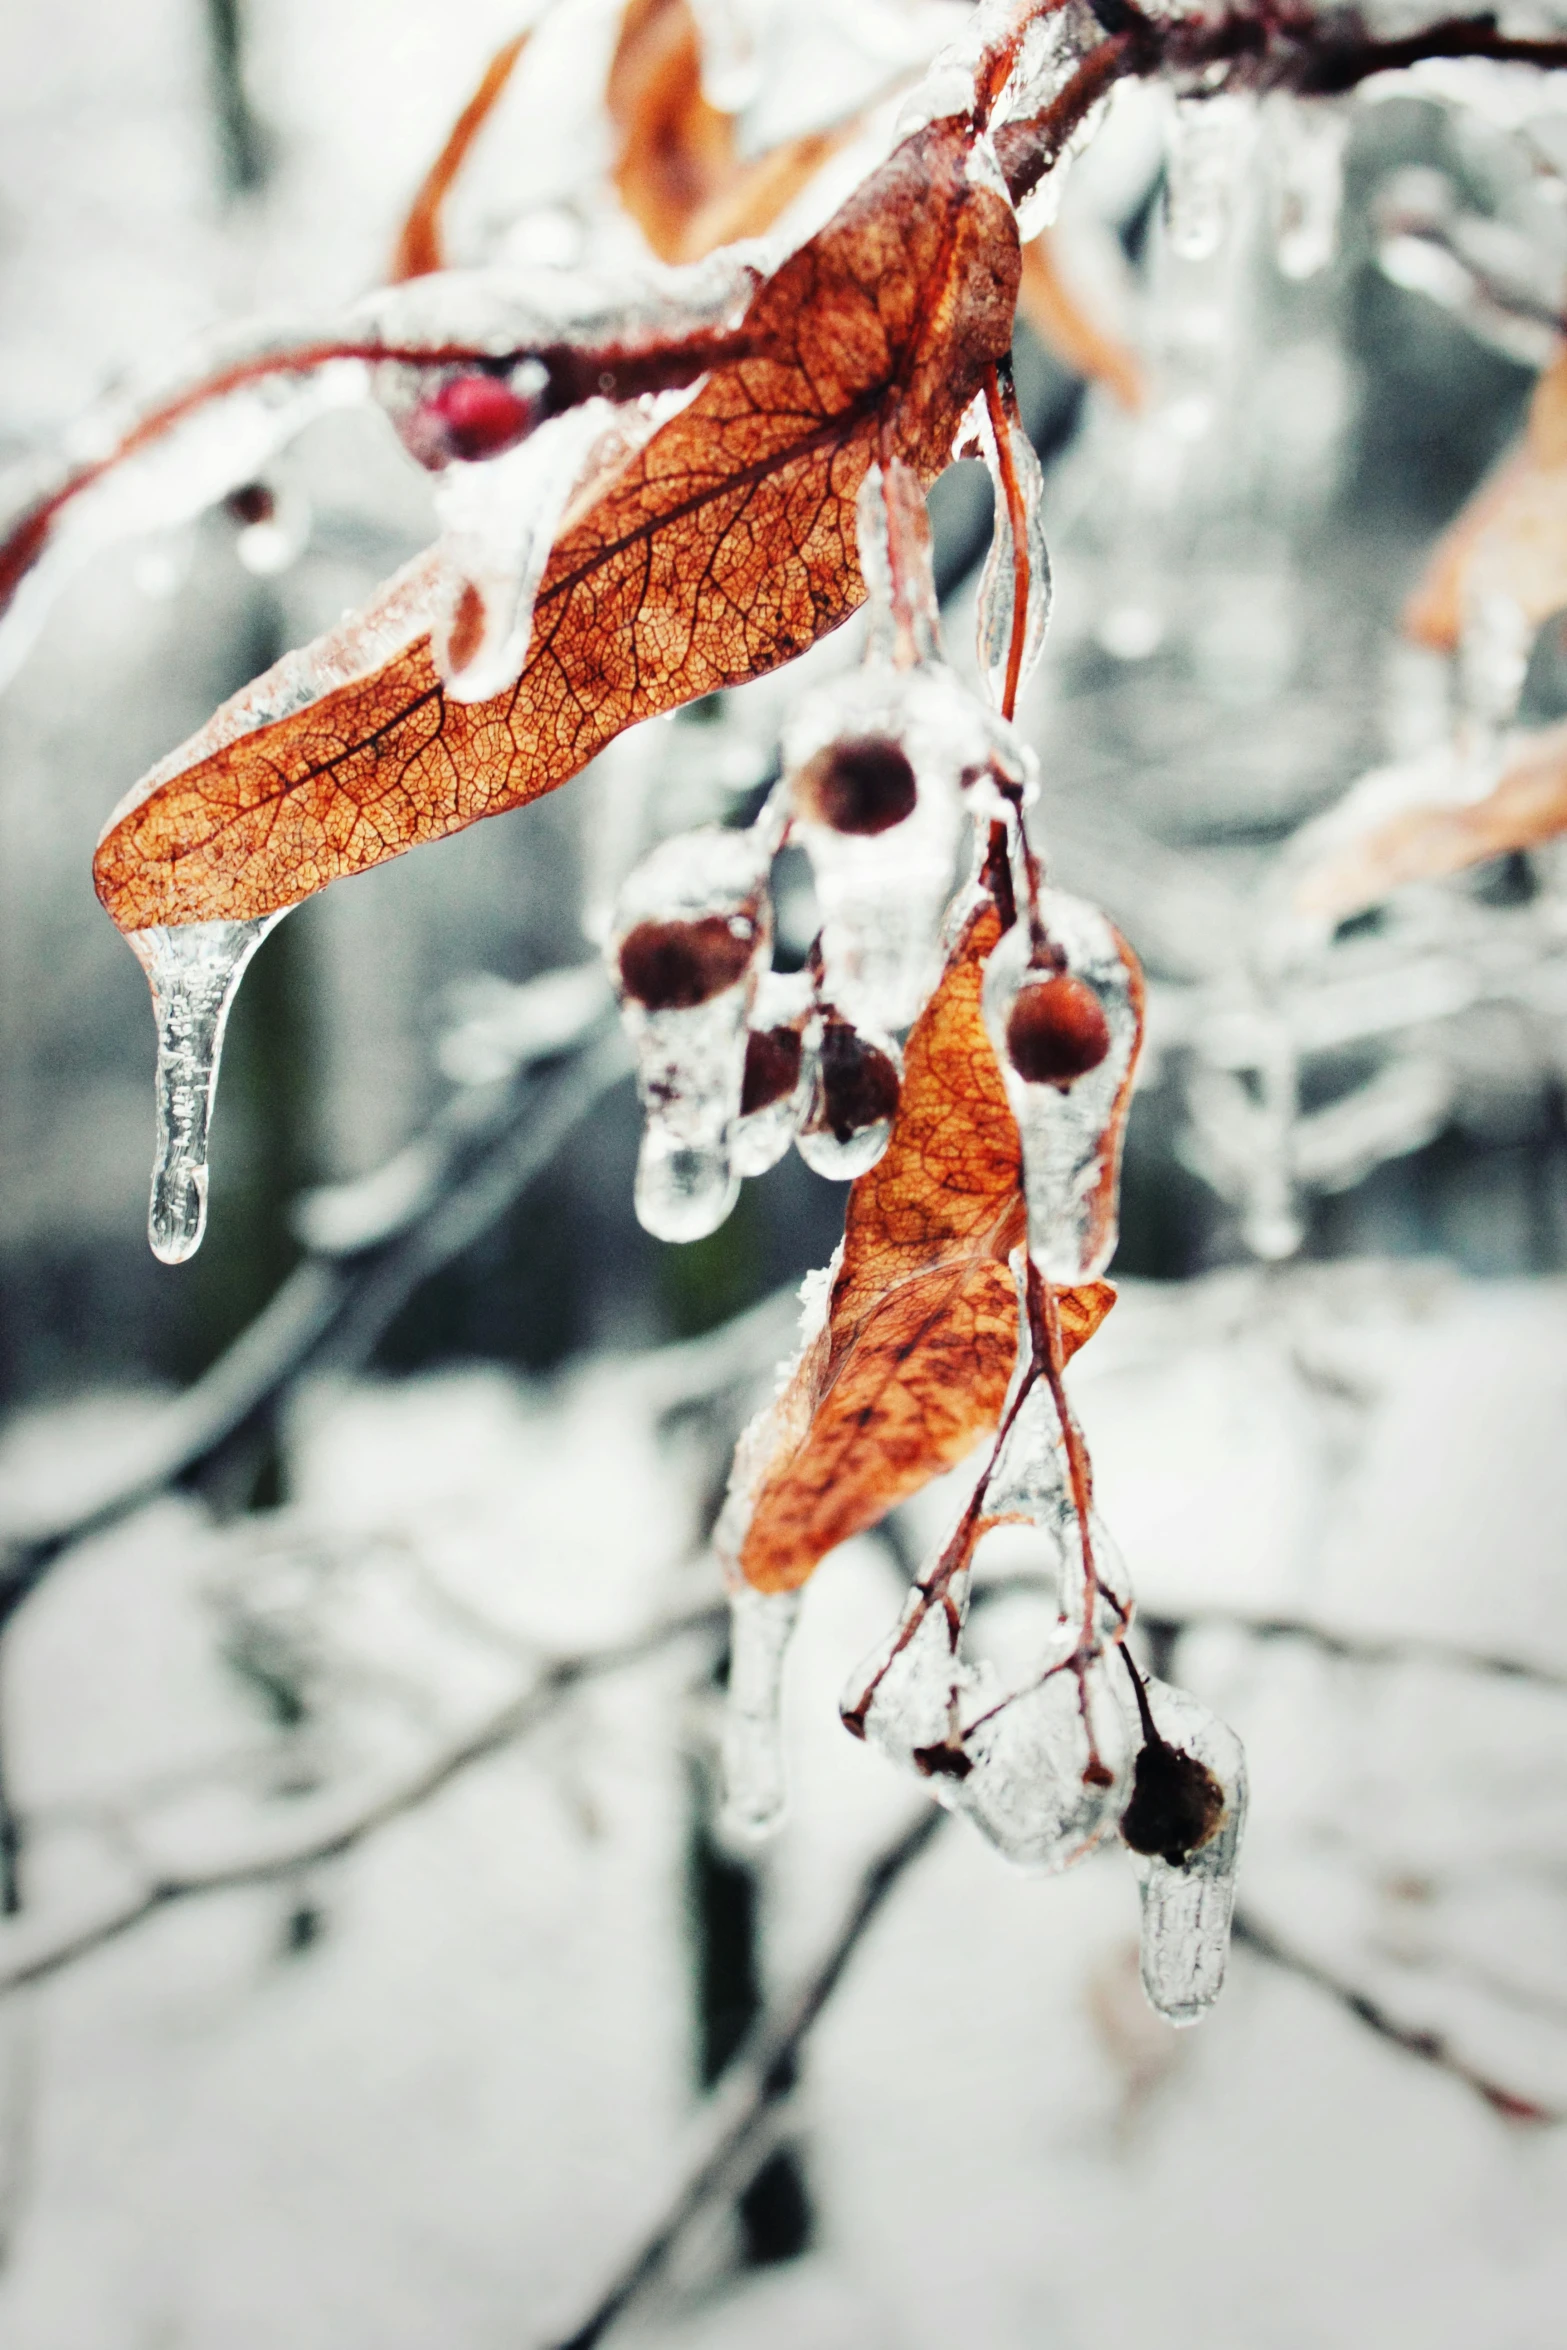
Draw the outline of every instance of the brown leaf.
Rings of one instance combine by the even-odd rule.
[[[1540,846],[1567,831],[1567,723],[1536,734],[1508,766],[1492,790],[1480,799],[1442,802],[1405,809],[1359,835],[1331,845],[1303,869],[1291,895],[1298,910],[1336,924],[1380,902],[1400,885],[1443,878],[1495,857]]]
[[[737,1461],[736,1490],[753,1496],[735,1560],[754,1587],[775,1592],[803,1584],[823,1555],[962,1458],[997,1425],[1017,1355],[1017,1302],[1007,1255],[1024,1237],[1019,1138],[979,1010],[983,967],[1002,925],[988,900],[968,924],[933,998],[909,1038],[900,1110],[886,1155],[850,1192],[844,1243],[824,1329],[805,1353],[787,1389],[746,1439]],[[1057,1293],[1068,1354],[1090,1337],[1114,1300],[1108,1283]]]
[[[861,601],[852,503],[872,457],[899,455],[928,483],[946,465],[958,419],[989,367],[1009,351],[1019,266],[1015,224],[1004,199],[968,178],[964,126],[948,117],[907,140],[814,238],[759,289],[735,338],[719,352],[696,397],[564,523],[539,589],[528,661],[517,686],[483,704],[447,702],[424,638],[291,715],[222,743],[223,712],[175,773],[169,760],[111,820],[94,863],[100,898],[122,928],[261,915],[407,849],[529,800],[565,781],[629,724],[783,664],[844,619]]]
[[[474,142],[502,94],[530,36],[526,30],[502,46],[491,59],[478,86],[454,124],[441,151],[421,185],[401,230],[389,273],[390,282],[397,283],[440,270],[445,266],[441,222],[443,206]]]
[[[1145,389],[1139,360],[1126,343],[1096,321],[1064,273],[1053,232],[1045,229],[1023,249],[1018,311],[1050,351],[1073,373],[1105,384],[1123,407],[1132,412],[1142,407]]]
[[[1536,626],[1567,605],[1567,357],[1567,353],[1543,374],[1535,390],[1525,434],[1499,461],[1438,541],[1403,613],[1403,630],[1416,641],[1440,652],[1455,653],[1462,633],[1465,593],[1471,569],[1482,552],[1502,584]]]
[[[733,118],[712,107],[702,93],[700,39],[688,0],[632,0],[624,15],[607,85],[607,105],[621,144],[612,175],[620,199],[658,257],[670,262],[693,262],[726,243],[765,232],[843,142],[846,130],[813,133],[791,141],[748,163],[736,153]]]

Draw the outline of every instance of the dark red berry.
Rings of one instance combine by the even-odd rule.
[[[741,1115],[746,1116],[768,1107],[792,1093],[798,1083],[802,1057],[802,1040],[797,1030],[786,1026],[764,1031],[754,1031],[748,1036],[741,1099]]]
[[[869,736],[828,745],[801,773],[796,788],[801,813],[840,832],[853,835],[876,835],[905,820],[913,812],[918,794],[914,769],[899,743],[886,736]]]
[[[423,401],[413,420],[413,436],[422,454],[426,444],[438,449],[444,457],[473,462],[496,457],[524,438],[538,419],[535,404],[519,396],[501,377],[480,371],[450,377]]]
[[[1063,1089],[1104,1061],[1111,1044],[1109,1024],[1097,994],[1084,981],[1067,973],[1027,982],[1012,1007],[1006,1027],[1007,1050],[1014,1069],[1028,1082],[1052,1084]]]
[[[1225,1800],[1223,1787],[1197,1758],[1162,1741],[1150,1740],[1140,1751],[1135,1764],[1133,1793],[1119,1824],[1122,1839],[1134,1852],[1162,1857],[1170,1866],[1181,1866],[1213,1836],[1223,1816]]]
[[[755,933],[748,924],[738,931],[726,917],[713,915],[689,921],[646,920],[635,925],[623,938],[618,952],[623,991],[651,1012],[694,1008],[720,994],[743,976],[751,959]]]
[[[825,1025],[821,1046],[822,1121],[840,1144],[846,1144],[859,1132],[896,1115],[901,1088],[897,1069],[887,1054],[864,1039],[846,1022],[830,1018]]]
[[[231,491],[225,502],[228,513],[235,522],[245,528],[272,522],[277,508],[273,491],[263,482],[251,482]]]

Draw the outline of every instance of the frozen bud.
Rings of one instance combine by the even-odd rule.
[[[798,1140],[801,1154],[814,1171],[836,1181],[857,1178],[877,1162],[886,1148],[900,1099],[901,1065],[897,1049],[888,1038],[872,1039],[830,1010],[822,1019],[816,1046],[814,1081],[810,1109]]]
[[[510,376],[476,369],[450,376],[422,396],[397,419],[397,430],[412,455],[425,467],[437,471],[454,460],[473,464],[498,457],[529,435],[541,420],[542,369],[525,365]]]
[[[732,1140],[741,1109],[750,1007],[769,949],[766,890],[768,846],[757,834],[709,830],[667,841],[630,876],[621,894],[608,951],[625,1022],[636,1049],[638,1085],[646,1120],[636,1182],[636,1212],[646,1228],[667,1241],[693,1240],[717,1228],[733,1206],[740,1180],[732,1165]]]
[[[986,1023],[1021,1135],[1031,1256],[1044,1279],[1069,1285],[1101,1274],[1114,1249],[1121,1131],[1141,1029],[1142,984],[1135,960],[1108,920],[1094,907],[1053,889],[1039,894],[1039,945],[1030,941],[1028,921],[1020,919],[993,950],[983,992]]]
[[[1224,1979],[1234,1898],[1234,1880],[1247,1800],[1245,1759],[1236,1735],[1195,1697],[1149,1676],[1141,1685],[1141,1741],[1130,1799],[1121,1815],[1120,1834],[1139,1872],[1142,1907],[1142,1980],[1151,2005],[1174,2024],[1196,2023],[1217,1997]]]
[[[914,814],[919,787],[911,761],[900,743],[888,735],[871,735],[827,745],[805,768],[795,782],[795,802],[801,816],[845,835],[870,836],[882,834]]]
[[[1103,1062],[1111,1047],[1110,1025],[1098,996],[1087,983],[1067,972],[1029,980],[1020,990],[1006,1021],[1006,1045],[1011,1067],[1029,1084],[1051,1084],[1062,1090]]]
[[[812,1073],[804,1047],[803,1029],[811,999],[808,973],[787,974],[762,973],[745,1048],[739,1121],[734,1132],[732,1154],[734,1170],[743,1177],[763,1173],[783,1156],[795,1136],[808,1105]]]

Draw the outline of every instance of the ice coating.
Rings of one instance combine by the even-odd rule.
[[[965,1571],[948,1577],[938,1595],[932,1596],[932,1579],[940,1575],[940,1557],[913,1588],[898,1624],[860,1666],[847,1686],[839,1707],[846,1724],[899,1766],[920,1769],[931,1779],[933,1794],[958,1809],[957,1778],[931,1766],[933,1757],[958,1753],[958,1700],[973,1678],[959,1657],[959,1645],[968,1604],[969,1578]]]
[[[922,495],[909,468],[898,463],[869,472],[858,500],[860,561],[868,596],[869,638],[864,666],[806,699],[785,731],[782,749],[791,826],[810,858],[822,920],[823,993],[856,1025],[897,1030],[914,1021],[939,977],[941,920],[956,881],[959,846],[965,830],[960,781],[989,751],[984,715],[940,659],[928,523]]]
[[[1133,1755],[1129,1727],[1113,1679],[1114,1659],[1103,1654],[1078,1662],[1079,1628],[1063,1622],[1048,1641],[1033,1682],[979,1711],[970,1703],[961,1749],[970,1767],[958,1783],[958,1803],[981,1831],[1013,1864],[1050,1873],[1062,1871],[1094,1849],[1113,1830],[1124,1804]],[[984,1700],[986,1675],[977,1675],[973,1697]]]
[[[902,1057],[892,1038],[852,1026],[830,1009],[813,1018],[805,1034],[811,1087],[807,1111],[796,1138],[800,1155],[815,1173],[834,1181],[855,1180],[878,1162],[888,1146],[897,1108],[902,1070]]]
[[[1334,259],[1338,241],[1349,118],[1344,110],[1320,99],[1307,102],[1279,93],[1268,102],[1265,146],[1273,171],[1273,222],[1275,254],[1281,274],[1301,282],[1321,273]]]
[[[760,976],[750,1018],[740,1113],[733,1135],[731,1156],[734,1172],[741,1177],[760,1175],[785,1155],[807,1111],[814,1081],[814,1058],[805,1050],[803,1033],[810,1006],[811,986],[809,974],[763,971]]]
[[[148,976],[157,1028],[157,1061],[155,1085],[156,1144],[148,1222],[149,1242],[156,1257],[172,1265],[188,1259],[200,1245],[206,1222],[209,1135],[222,1043],[228,1015],[250,958],[282,916],[281,912],[246,922],[213,922],[150,928],[128,934],[128,942]]]
[[[1234,1899],[1234,1880],[1248,1797],[1244,1754],[1236,1735],[1194,1695],[1148,1676],[1142,1697],[1157,1736],[1144,1738],[1137,1759],[1133,1798],[1122,1815],[1121,1832],[1139,1874],[1141,1897],[1141,1971],[1145,1993],[1154,2009],[1176,2026],[1197,2023],[1217,1998],[1224,1980]],[[1191,1849],[1193,1832],[1204,1839]]]
[[[1183,94],[1172,99],[1168,130],[1165,205],[1168,240],[1172,250],[1184,260],[1210,260],[1227,243],[1234,221],[1235,207],[1255,131],[1255,103],[1248,93],[1222,93],[1210,96]]]
[[[1121,1117],[1141,1034],[1141,980],[1132,958],[1107,918],[1094,907],[1055,889],[1040,891],[1038,911],[1044,946],[1031,948],[1028,922],[1021,920],[1007,932],[990,958],[983,993],[985,1019],[1022,1139],[1030,1254],[1044,1280],[1066,1285],[1097,1277],[1109,1262],[1117,1236],[1117,1193]],[[1021,993],[1054,973],[1081,983],[1099,1006],[1107,1033],[1102,1058],[1066,1082],[1031,1082],[1014,1066],[1008,1030]]]
[[[742,1097],[748,1016],[769,948],[767,897],[768,843],[759,833],[703,829],[665,842],[628,878],[620,896],[609,951],[625,1023],[636,1050],[638,1088],[646,1119],[635,1184],[635,1209],[646,1230],[667,1241],[694,1241],[719,1227],[739,1195],[730,1149]]]
[[[1103,28],[1085,0],[1067,0],[1067,4],[1042,15],[1036,14],[1028,24],[996,114],[996,121],[1025,119],[1042,114],[1059,95],[1088,52],[1103,40]],[[1016,207],[1019,238],[1025,244],[1055,220],[1073,161],[1092,139],[1103,115],[1104,101],[1096,104],[1066,142],[1053,165]]]
[[[799,1611],[799,1592],[763,1593],[742,1584],[730,1594],[731,1641],[728,1685],[721,1744],[724,1793],[723,1824],[730,1833],[748,1841],[772,1835],[782,1822],[786,1801],[781,1715],[783,1664]]]
[[[432,631],[432,652],[447,693],[458,701],[479,702],[503,691],[520,677],[531,641],[534,600],[567,501],[616,421],[609,401],[596,397],[547,422],[513,448],[488,462],[448,464],[440,478],[436,501],[443,527],[440,549],[444,581]]]
[[[1016,604],[1016,566],[1012,516],[988,406],[982,398],[976,401],[969,413],[985,457],[994,492],[994,516],[991,540],[976,601],[979,670],[994,709],[1002,710],[1011,654]],[[1008,416],[1005,426],[1012,473],[1023,507],[1029,595],[1017,687],[1027,682],[1042,654],[1051,605],[1051,571],[1042,518],[1044,477],[1031,440],[1016,419]]]
[[[986,1523],[1021,1522],[1035,1529],[1045,1540],[1044,1566],[1062,1619],[1080,1629],[1085,1622],[1084,1585],[1087,1566],[1081,1524],[1072,1491],[1065,1440],[1051,1387],[1043,1378],[1036,1381],[1017,1408],[987,1482],[983,1510]],[[1096,1583],[1092,1633],[1096,1639],[1117,1640],[1129,1626],[1133,1610],[1130,1581],[1118,1549],[1097,1511],[1089,1510],[1089,1552]]]

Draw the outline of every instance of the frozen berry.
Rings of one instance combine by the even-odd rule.
[[[1162,1741],[1150,1740],[1137,1755],[1132,1796],[1120,1821],[1121,1838],[1134,1852],[1162,1857],[1170,1866],[1181,1866],[1212,1837],[1222,1818],[1225,1800],[1222,1786],[1197,1758]]]
[[[863,1130],[895,1116],[901,1089],[897,1070],[889,1056],[860,1036],[848,1023],[831,1018],[825,1025],[821,1047],[822,1120],[837,1141],[844,1145]]]
[[[1006,1045],[1013,1067],[1026,1082],[1051,1084],[1063,1089],[1106,1059],[1111,1041],[1109,1025],[1097,994],[1084,981],[1070,974],[1058,974],[1027,983],[1020,992],[1007,1019]]]
[[[626,994],[652,1012],[693,1009],[725,991],[743,976],[751,959],[754,935],[748,926],[738,931],[727,918],[715,915],[688,921],[644,920],[633,927],[620,942],[619,955],[620,980]]]
[[[254,481],[237,488],[230,493],[225,502],[228,513],[234,522],[247,528],[273,522],[276,511],[276,499],[271,489],[262,482]]]
[[[405,428],[405,439],[422,462],[437,466],[451,459],[475,462],[498,456],[524,438],[539,419],[536,404],[518,395],[501,376],[475,371],[450,377],[421,402]]]
[[[748,1035],[741,1100],[741,1115],[747,1116],[766,1108],[792,1093],[799,1081],[802,1056],[801,1036],[795,1028],[786,1026],[753,1032]]]
[[[869,736],[828,745],[803,771],[796,786],[802,813],[842,833],[863,836],[880,834],[906,819],[913,812],[918,794],[914,769],[899,743],[886,736]]]

